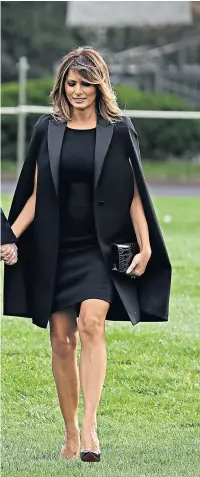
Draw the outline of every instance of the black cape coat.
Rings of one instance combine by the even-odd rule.
[[[115,296],[107,314],[107,320],[130,321],[134,325],[141,321],[167,321],[171,280],[171,265],[142,170],[138,136],[130,119],[122,115],[120,122],[113,124],[107,121],[98,113],[97,118],[94,172],[94,182],[93,207],[98,240],[103,259],[114,284]],[[11,205],[8,221],[12,225],[21,211],[33,191],[36,160],[38,164],[38,176],[35,215],[34,220],[18,239],[18,262],[13,266],[5,265],[3,315],[32,318],[33,324],[46,329],[50,317],[54,291],[59,239],[59,205],[58,196],[59,162],[66,122],[59,122],[50,114],[43,114],[38,120],[34,127],[32,136]],[[111,252],[111,242],[134,241],[136,238],[130,216],[130,211],[134,190],[134,176],[138,187],[149,229],[152,256],[143,275],[134,279],[111,270],[112,261]]]

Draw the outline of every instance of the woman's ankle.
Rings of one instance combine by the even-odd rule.
[[[65,423],[65,427],[66,431],[69,431],[67,432],[72,431],[79,430],[79,425],[77,420],[74,421]]]
[[[97,419],[96,415],[84,415],[83,417],[82,426],[89,426],[97,428]]]

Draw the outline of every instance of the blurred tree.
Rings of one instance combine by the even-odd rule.
[[[2,82],[17,80],[18,74],[16,65],[20,56],[27,56],[31,69],[31,77],[38,77],[45,76],[52,72],[53,66],[56,60],[66,54],[66,52],[74,46],[75,39],[68,30],[65,23],[66,7],[66,2],[34,2],[6,1],[2,3]]]
[[[97,28],[73,27],[66,26],[66,14],[68,1],[4,1],[2,4],[2,64],[2,82],[12,81],[16,81],[18,77],[17,63],[20,56],[26,56],[30,66],[29,77],[36,78],[47,76],[52,74],[54,65],[71,49],[80,45],[85,44],[113,52],[121,51],[128,48],[140,45],[158,46],[170,42],[176,41],[183,37],[198,34],[200,29],[199,17],[194,9],[194,23],[189,26],[174,25],[161,28],[139,27],[108,28],[104,37],[99,36]]]

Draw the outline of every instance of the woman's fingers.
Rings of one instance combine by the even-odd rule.
[[[149,261],[150,257],[148,258],[145,254],[144,257],[141,253],[141,259],[138,265],[135,267],[134,272],[135,274],[140,276],[141,275],[145,272],[147,265]]]
[[[10,245],[8,244],[4,244],[3,246],[2,244],[0,250],[1,254],[1,258],[6,256],[8,254],[10,249]]]
[[[1,259],[4,260],[7,265],[16,263],[17,259],[17,252],[18,250],[16,244],[12,243],[14,244],[8,244],[1,246]]]
[[[127,274],[132,273],[135,271],[135,267],[139,264],[140,260],[140,254],[136,254],[128,268],[126,272]]]
[[[16,263],[18,259],[18,257],[16,253],[13,253],[13,254],[9,260],[5,260],[6,265],[12,265]]]
[[[6,261],[8,261],[13,258],[13,256],[17,255],[17,253],[11,250],[10,252],[2,256],[2,259]]]
[[[11,260],[9,259],[13,256],[13,252],[11,248],[8,252],[3,254],[2,257],[4,260]]]
[[[5,251],[6,251],[7,248],[10,247],[10,244],[4,244],[3,246],[2,244],[0,248],[1,252],[1,253]]]
[[[16,259],[9,261],[10,262],[6,261],[5,260],[5,264],[8,265],[15,265],[13,264],[17,263],[18,259]]]
[[[143,274],[145,272],[145,268],[142,269],[141,267],[136,267],[134,271],[134,274],[139,276]]]
[[[150,257],[147,257],[147,255],[145,253],[141,252],[137,254],[136,254],[126,272],[128,274],[139,276],[140,276],[144,273],[148,262]]]

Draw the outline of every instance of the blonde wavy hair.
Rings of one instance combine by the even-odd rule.
[[[63,121],[67,121],[71,119],[71,106],[67,98],[65,91],[65,83],[66,77],[70,69],[76,72],[80,78],[85,80],[89,83],[96,86],[96,111],[105,119],[112,123],[119,121],[122,114],[117,102],[116,96],[111,84],[108,66],[100,53],[91,47],[87,46],[83,46],[74,49],[64,56],[60,64],[57,74],[54,86],[49,96],[52,106],[52,114],[55,119]]]

